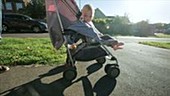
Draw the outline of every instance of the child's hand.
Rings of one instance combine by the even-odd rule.
[[[71,45],[71,47],[73,50],[77,48],[77,45],[75,43]]]
[[[74,50],[78,47],[77,46],[74,42],[74,44],[68,45],[68,48]]]

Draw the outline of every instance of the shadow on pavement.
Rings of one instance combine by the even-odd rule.
[[[42,82],[41,80],[42,78],[58,74],[64,71],[65,70],[64,66],[59,66],[51,70],[47,73],[40,75],[39,78],[36,79],[32,81],[22,85],[16,87],[12,89],[6,91],[2,93],[0,93],[0,95],[5,96],[64,96],[64,90],[68,87],[72,85],[77,82],[81,81],[82,83],[82,87],[84,91],[84,96],[94,96],[94,93],[96,94],[95,96],[109,96],[113,91],[116,85],[116,80],[114,79],[112,79],[107,76],[106,75],[102,77],[95,83],[94,88],[92,85],[88,77],[90,75],[95,72],[101,68],[102,68],[102,65],[98,64],[94,63],[96,64],[91,65],[87,68],[88,74],[89,75],[83,76],[82,76],[73,82],[69,82],[64,79],[65,78],[60,78],[48,84]]]
[[[94,86],[93,90],[96,94],[96,96],[110,96],[110,95],[113,91],[115,87],[117,82],[116,79],[109,78],[109,77],[105,75],[106,76],[104,76],[98,80]]]

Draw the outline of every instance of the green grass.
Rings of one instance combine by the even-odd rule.
[[[66,57],[65,48],[63,47],[59,50],[55,50],[53,47],[49,38],[3,38],[3,39],[0,43],[0,65],[7,65],[11,66],[16,65],[21,65],[38,64],[59,64],[64,63]]]
[[[143,44],[157,47],[161,48],[170,49],[170,42],[140,42],[138,43]]]
[[[156,32],[155,37],[162,38],[170,38],[170,35],[161,33],[157,33]]]

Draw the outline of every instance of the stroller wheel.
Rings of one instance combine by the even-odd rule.
[[[98,62],[96,63],[103,64],[106,62],[106,58],[105,57],[102,57],[95,60]]]
[[[77,75],[77,73],[76,68],[72,67],[68,68],[65,72],[64,70],[63,76],[66,80],[71,81],[75,79]]]
[[[105,71],[109,77],[113,78],[117,78],[119,76],[120,72],[120,70],[117,64],[107,64],[105,67]]]

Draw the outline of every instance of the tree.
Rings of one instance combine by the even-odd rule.
[[[25,2],[26,7],[22,10],[19,11],[22,13],[28,15],[34,18],[41,19],[45,18],[46,13],[45,10],[45,0],[23,0],[24,4]]]
[[[139,36],[143,36],[141,37],[145,36],[149,36],[153,35],[153,28],[154,30],[153,26],[148,23],[148,21],[143,21],[139,22],[133,25],[133,29],[134,35]]]
[[[164,24],[163,29],[165,30],[164,33],[166,34],[170,34],[170,24]]]
[[[24,3],[26,7],[23,9],[19,10],[19,13],[25,14],[30,16],[34,18],[41,19],[45,18],[46,13],[45,10],[45,0],[23,0]],[[5,2],[6,2],[6,0],[2,0]],[[14,0],[12,1],[16,1],[18,0]]]
[[[26,7],[29,3],[32,3],[32,0],[23,0],[23,1],[25,4]]]
[[[96,28],[102,33],[106,34],[110,34],[111,36],[110,27],[109,29],[110,25],[110,21],[111,22],[113,21],[110,19],[106,19],[108,18],[104,19],[98,18],[99,19],[94,19],[93,21]]]
[[[99,19],[95,19],[93,20],[95,25],[99,31],[106,34],[115,35],[132,35],[130,34],[131,30],[131,27],[129,19],[127,16],[118,16],[111,18]]]
[[[23,0],[23,1],[25,4],[26,7],[29,3],[32,3],[32,0]],[[6,2],[6,0],[3,1]],[[1,5],[0,7],[2,7]],[[2,1],[1,0],[1,2],[2,2]]]
[[[166,30],[165,25],[164,23],[157,23],[155,24],[156,32],[159,33],[163,33],[164,31],[165,28]]]
[[[113,18],[112,23],[111,21],[110,27],[113,33],[112,34],[126,35],[130,35],[131,28],[130,25],[130,21],[128,17],[126,16],[115,16],[117,17]]]

